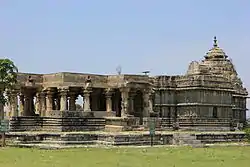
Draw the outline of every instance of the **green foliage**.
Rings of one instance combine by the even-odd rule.
[[[250,128],[246,128],[245,130],[244,128],[246,140],[249,142],[250,142]]]
[[[14,63],[9,59],[0,59],[0,103],[5,104],[7,100],[4,95],[4,93],[7,89],[12,90],[17,81],[17,74],[18,70]]]

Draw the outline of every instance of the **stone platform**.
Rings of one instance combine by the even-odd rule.
[[[37,117],[32,116],[32,117],[27,116],[17,117],[12,117],[10,120],[10,131],[14,132],[35,131],[47,131],[60,132],[81,131],[94,131],[103,130],[105,126],[105,119],[103,118],[85,117],[73,116],[69,116],[65,115],[65,116],[58,117],[60,116],[48,117],[41,117],[37,116]]]
[[[135,127],[139,127],[138,118],[134,117],[105,117],[105,131],[110,132],[116,132],[127,131],[131,131],[135,129],[137,128]]]
[[[55,111],[48,113],[51,114],[45,117],[35,116],[28,116],[10,117],[10,131],[20,132],[23,131],[51,131],[56,132],[95,131],[104,131],[110,132],[129,131],[133,131],[144,130],[148,129],[151,121],[155,121],[155,129],[159,131],[175,130],[188,131],[226,131],[235,130],[235,126],[230,126],[230,121],[226,119],[213,119],[209,120],[205,119],[181,119],[175,120],[167,118],[143,118],[142,124],[139,117],[115,117],[111,115],[102,115],[101,117],[91,116],[90,112],[91,114],[98,112],[91,112],[61,111]]]
[[[67,147],[95,145],[126,146],[132,145],[135,146],[143,146],[151,144],[151,137],[148,132],[137,132],[119,132],[114,133],[106,132],[46,132],[11,132],[6,134],[7,138],[7,145],[13,146],[34,147],[41,145],[48,147],[55,145],[67,146]],[[165,131],[163,132],[157,131],[153,139],[155,145],[182,145],[201,146],[205,144],[218,143],[230,143],[235,142],[239,143],[244,141],[245,132],[205,132],[201,133],[191,132],[171,132]]]

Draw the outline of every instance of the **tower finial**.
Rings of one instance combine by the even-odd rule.
[[[218,46],[217,41],[217,39],[215,35],[214,37],[214,42],[213,46],[216,47]]]

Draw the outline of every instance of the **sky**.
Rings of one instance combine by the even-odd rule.
[[[233,61],[238,73],[246,87],[250,90],[250,79],[248,75],[250,58],[250,0],[173,0],[76,0],[0,0],[0,57],[5,57],[13,60],[21,72],[41,73],[70,72],[108,74],[115,74],[117,66],[121,66],[123,73],[141,74],[142,71],[150,70],[152,75],[166,75],[185,74],[189,63],[194,60],[200,61],[208,50],[212,47],[213,37],[217,36],[219,45]]]

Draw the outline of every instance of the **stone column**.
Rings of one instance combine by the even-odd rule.
[[[6,117],[8,117],[8,119],[11,115],[12,111],[12,107],[11,103],[12,105],[12,100],[13,100],[11,95],[11,91],[7,91],[6,93],[7,97],[8,100],[6,104],[7,104],[6,110],[7,109],[5,112]]]
[[[112,98],[113,90],[109,88],[110,89],[106,89],[105,91],[106,99],[106,111],[108,112],[112,112]]]
[[[43,90],[41,93],[40,91],[40,107],[41,111],[40,115],[42,116],[46,116],[46,94]]]
[[[46,112],[49,112],[53,110],[53,102],[54,104],[53,96],[53,92],[50,90],[48,90],[47,93],[46,98],[47,96],[46,101]]]
[[[60,104],[60,111],[66,111],[67,109],[67,97],[68,89],[60,89],[60,97],[61,95]]]
[[[19,116],[24,116],[24,96],[21,92],[19,95]]]
[[[72,111],[76,111],[76,106],[75,102],[76,100],[76,96],[75,92],[69,92],[69,110]]]
[[[122,100],[121,103],[121,117],[127,117],[129,115],[128,110],[128,103],[129,105],[128,101],[129,93],[129,88],[125,87],[120,89],[121,93]]]
[[[36,105],[35,103],[36,107],[35,105],[36,110],[36,114],[39,114],[41,116],[42,111],[41,108],[41,97],[39,92],[37,93],[36,94]]]
[[[90,104],[90,97],[91,89],[85,89],[83,93],[84,94],[83,97],[83,108],[85,112],[91,111]]]
[[[154,92],[155,91],[151,90],[149,96],[149,112],[151,113],[155,112],[153,110],[153,102],[154,96]]]
[[[12,91],[11,94],[11,95],[10,99],[11,97],[10,101],[11,105],[10,103],[11,107],[11,114],[10,115],[14,117],[18,116],[18,107],[17,109],[18,104],[17,93],[16,91]]]
[[[149,90],[145,89],[143,92],[143,117],[149,117],[150,115],[149,100],[150,100],[149,96],[150,98]]]
[[[36,115],[35,110],[34,98],[35,97],[31,96],[31,102],[30,100],[31,107],[30,105],[31,109],[30,112],[31,110],[31,115],[35,115],[35,113]]]

